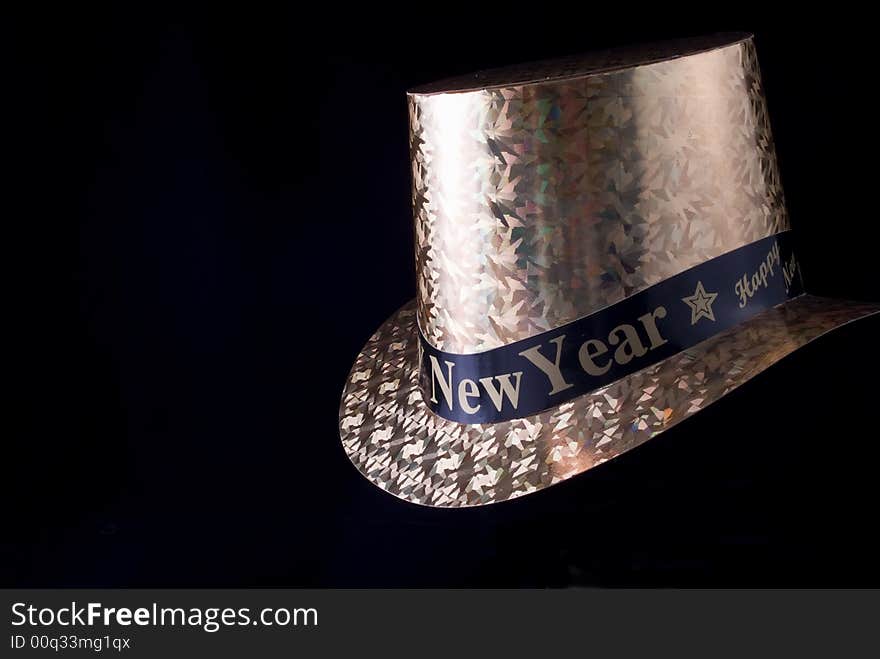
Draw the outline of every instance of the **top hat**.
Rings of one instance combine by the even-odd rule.
[[[712,403],[807,342],[836,327],[880,310],[880,306],[805,295],[784,200],[752,36],[738,34],[707,37],[487,71],[408,91],[417,294],[374,333],[360,353],[345,384],[340,410],[340,436],[351,461],[372,483],[403,499],[428,506],[456,507],[494,503],[540,490],[587,470],[638,445]]]

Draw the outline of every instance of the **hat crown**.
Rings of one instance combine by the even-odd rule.
[[[678,42],[669,48],[638,54],[609,54],[556,68],[533,68],[523,82],[508,82],[502,74],[484,76],[481,88],[459,91],[430,86],[408,94],[416,257],[418,322],[425,339],[440,350],[458,353],[479,352],[529,338],[606,307],[707,260],[789,228],[753,39],[740,36],[712,41]]]

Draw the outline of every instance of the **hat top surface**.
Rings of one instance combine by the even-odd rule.
[[[407,93],[416,96],[475,91],[494,87],[517,86],[595,75],[684,57],[729,46],[753,38],[750,33],[720,33],[711,35],[664,41],[655,43],[611,48],[560,58],[489,69],[445,79],[413,88]]]
[[[692,53],[651,64],[533,84],[507,85],[471,93],[412,94],[408,97],[419,326],[429,344],[440,351],[470,355],[521,341],[589,315],[708,260],[789,228],[753,39],[717,35],[676,49],[667,42],[664,52]],[[730,44],[697,51],[697,45]]]

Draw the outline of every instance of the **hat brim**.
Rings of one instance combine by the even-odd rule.
[[[360,352],[347,380],[340,405],[340,434],[345,451],[358,470],[373,484],[408,502],[435,507],[458,507],[491,504],[535,492],[586,471],[637,446],[712,403],[803,345],[846,323],[880,312],[880,305],[803,295],[758,315],[673,356],[590,393],[533,416],[493,424],[469,425],[449,421],[434,414],[425,404],[419,385],[419,341],[414,300],[405,305],[383,324]]]

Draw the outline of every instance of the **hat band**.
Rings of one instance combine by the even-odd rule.
[[[420,385],[427,405],[434,413],[448,420],[469,424],[493,423],[530,416],[600,388],[634,372],[654,364],[738,324],[767,309],[804,293],[790,230],[757,241],[707,261],[585,317],[521,341],[476,354],[451,354],[433,347],[421,333]]]

